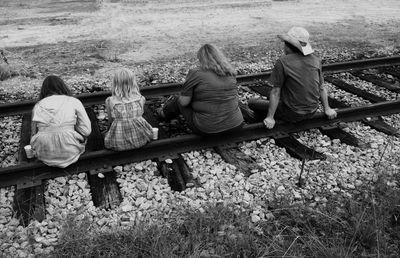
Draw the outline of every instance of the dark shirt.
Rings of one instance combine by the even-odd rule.
[[[318,107],[319,97],[320,99],[319,87],[323,82],[323,78],[320,59],[316,55],[312,54],[306,56],[296,53],[291,53],[280,58],[275,65],[271,75],[271,82],[273,86],[281,88],[281,94],[280,101],[294,112],[300,115],[310,114],[316,111]]]
[[[238,103],[238,90],[235,77],[230,76],[222,77],[213,72],[198,69],[194,70],[190,70],[183,85],[182,96],[190,96],[192,100],[190,104],[193,110],[193,121],[198,129],[206,133],[219,133],[233,128],[240,125],[243,121],[243,118]]]

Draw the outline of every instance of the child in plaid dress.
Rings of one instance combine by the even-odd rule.
[[[112,96],[108,97],[105,101],[110,127],[105,136],[105,147],[111,149],[119,151],[137,148],[141,147],[151,140],[152,136],[152,126],[142,117],[145,98],[140,94],[134,73],[127,69],[123,68],[116,71],[114,75],[112,87]]]

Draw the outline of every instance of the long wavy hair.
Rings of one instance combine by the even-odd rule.
[[[117,97],[121,99],[131,100],[132,99],[140,98],[141,96],[134,72],[125,68],[121,68],[117,70],[116,70],[114,74],[111,92],[112,92],[112,95]]]
[[[53,75],[49,76],[47,76],[43,82],[42,85],[40,92],[39,99],[40,100],[52,95],[63,95],[72,96],[72,92],[71,91],[60,77]]]
[[[235,70],[228,60],[225,56],[218,48],[211,44],[205,44],[198,50],[197,55],[200,65],[200,69],[211,71],[215,73],[220,76],[235,76],[236,74]]]

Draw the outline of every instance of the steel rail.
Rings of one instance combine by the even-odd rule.
[[[400,56],[395,56],[393,57],[378,58],[337,63],[327,64],[322,67],[324,73],[334,73],[359,70],[370,68],[394,66],[395,65],[400,65]],[[178,94],[183,83],[171,83],[169,84],[163,84],[145,87],[141,89],[141,92],[146,98],[165,95]],[[0,104],[0,116],[4,116],[17,115],[31,112],[36,101],[23,101],[21,102]],[[103,104],[106,98],[111,95],[109,91],[104,91],[102,92],[88,93],[80,94],[75,96],[83,102],[85,106],[100,104]],[[271,71],[261,73],[244,75],[239,75],[236,77],[238,84],[254,83],[256,80],[265,81],[270,77]]]
[[[345,62],[341,62],[328,64],[323,65],[322,69],[324,73],[336,73],[354,71],[358,70],[371,69],[381,67],[387,67],[400,65],[400,56],[393,56],[391,57],[386,57],[376,58],[361,60],[357,60]]]
[[[263,123],[258,123],[247,125],[239,132],[224,136],[212,137],[203,137],[191,134],[167,139],[163,139],[149,143],[141,148],[125,151],[117,152],[109,150],[104,150],[86,153],[75,163],[64,169],[59,168],[49,167],[38,161],[18,165],[5,168],[0,168],[0,187],[4,187],[12,185],[20,185],[36,183],[40,184],[42,180],[89,171],[93,169],[141,161],[194,150],[218,146],[224,144],[251,140],[285,134],[293,133],[329,125],[333,125],[342,122],[348,122],[361,120],[370,117],[389,115],[400,112],[400,101],[383,102],[360,107],[338,109],[338,117],[330,121],[321,113],[317,114],[311,119],[292,124],[290,123],[278,123],[274,128],[269,130],[264,127]]]

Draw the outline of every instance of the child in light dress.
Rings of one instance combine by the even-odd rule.
[[[91,134],[91,123],[85,110],[81,102],[72,96],[71,92],[62,79],[56,76],[48,76],[44,81],[42,85],[39,98],[39,102],[34,106],[32,120],[32,137],[30,143],[34,152],[36,157],[47,165],[64,168],[77,161],[80,156],[85,150],[86,139]]]
[[[119,151],[138,148],[144,145],[152,139],[152,126],[143,118],[145,98],[140,94],[134,73],[127,69],[123,68],[117,70],[114,75],[112,87],[112,96],[108,97],[105,102],[107,112],[110,125],[110,127],[105,136],[105,147],[111,149]]]

